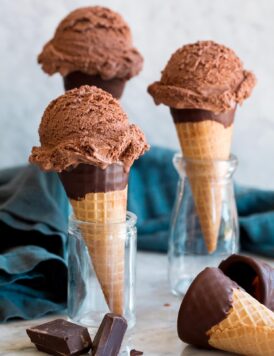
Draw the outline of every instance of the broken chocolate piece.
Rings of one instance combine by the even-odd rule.
[[[121,316],[111,313],[107,313],[104,317],[98,330],[93,342],[92,355],[95,356],[117,356],[121,347],[122,342],[127,328],[127,323],[126,319]]]
[[[130,352],[130,356],[136,356],[143,355],[143,352],[141,351],[137,351],[139,350],[132,349]]]
[[[27,333],[30,338],[32,343],[34,343],[38,350],[53,355],[71,356],[78,355],[88,352],[92,346],[92,342],[89,334],[87,328],[81,326],[67,321],[62,319],[57,319],[52,321],[26,330]]]

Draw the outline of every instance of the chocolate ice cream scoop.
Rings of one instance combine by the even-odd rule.
[[[243,256],[234,254],[227,258],[226,260],[222,261],[219,267],[225,275],[226,275],[234,281],[260,302],[273,311],[274,311],[274,270],[272,267],[265,263],[256,259],[247,256]]]
[[[152,96],[156,104],[162,103],[174,109],[199,109],[211,111],[216,114],[229,111],[234,110],[237,103],[241,104],[245,99],[249,97],[256,82],[255,75],[251,72],[244,70],[242,63],[233,50],[212,41],[199,41],[197,43],[186,45],[177,50],[171,57],[163,71],[161,79],[149,86],[148,91]]]
[[[38,61],[45,72],[51,75],[58,72],[64,77],[73,72],[78,72],[93,76],[99,75],[103,80],[110,80],[114,78],[120,78],[122,82],[138,74],[142,68],[143,64],[143,58],[136,48],[133,48],[131,32],[129,26],[119,14],[107,8],[98,6],[90,7],[80,8],[72,12],[60,22],[57,28],[53,38],[45,45],[41,53],[38,57]],[[71,77],[64,83],[71,89]]]
[[[233,302],[233,289],[238,288],[237,284],[224,275],[218,268],[205,268],[195,279],[190,286],[183,300],[179,311],[177,323],[177,329],[179,338],[184,342],[200,347],[207,348],[211,348],[208,342],[209,338],[207,332],[215,325],[225,319],[231,309]]]
[[[135,125],[129,123],[127,116],[122,109],[118,101],[108,93],[96,87],[83,86],[78,89],[74,89],[67,92],[50,103],[43,115],[39,130],[41,146],[33,148],[30,158],[30,162],[38,165],[42,169],[46,171],[55,171],[60,172],[77,166],[82,163],[94,165],[100,168],[105,169],[112,164],[117,163],[122,163],[126,172],[137,158],[145,152],[149,147],[141,130]]]

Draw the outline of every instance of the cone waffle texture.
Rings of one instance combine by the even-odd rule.
[[[94,269],[110,310],[114,313],[122,315],[124,302],[124,261],[126,229],[125,224],[120,224],[126,221],[127,193],[127,187],[123,190],[120,190],[107,192],[91,193],[86,194],[85,198],[81,200],[76,200],[70,199],[76,219],[87,222],[92,222],[95,224],[81,224],[81,231],[87,245]]]
[[[207,334],[209,335],[209,344],[214,347],[226,351],[251,356],[274,356],[274,313],[256,300],[243,290],[235,289],[233,291],[233,305],[227,317],[218,324],[212,327]]]
[[[210,253],[215,251],[217,244],[218,234],[220,225],[222,202],[222,188],[218,181],[219,173],[213,163],[200,168],[201,172],[199,172],[199,168],[193,164],[186,167],[186,171],[189,178],[196,209],[207,248]],[[176,123],[177,132],[184,157],[189,159],[202,160],[214,160],[218,159],[225,160],[229,158],[230,152],[233,124],[226,128],[218,122],[211,120],[203,120],[205,121]]]

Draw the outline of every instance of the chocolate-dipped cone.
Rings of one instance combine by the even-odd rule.
[[[80,86],[85,85],[95,86],[104,90],[110,94],[117,99],[120,99],[123,93],[126,82],[126,78],[115,78],[108,80],[102,79],[100,75],[90,75],[79,71],[75,71],[63,77],[65,91],[70,90],[75,88],[79,88]]]
[[[44,112],[39,129],[39,133],[41,145],[33,148],[29,159],[31,163],[38,165],[42,170],[58,172],[72,204],[77,219],[82,221],[77,223],[89,248],[95,271],[111,311],[119,314],[123,313],[124,250],[128,172],[134,161],[142,155],[149,147],[141,130],[135,124],[130,124],[118,101],[108,93],[94,86],[85,86],[70,90],[50,103]]]
[[[256,82],[254,74],[244,69],[243,64],[234,51],[227,47],[212,41],[199,41],[195,43],[185,45],[175,51],[170,58],[162,73],[160,80],[149,85],[148,90],[157,105],[164,104],[171,108],[171,112],[175,122],[177,131],[184,157],[188,159],[201,160],[225,160],[229,158],[235,107],[249,97]],[[208,170],[208,178],[198,179],[194,182],[193,175],[190,181],[197,212],[207,248],[209,252],[213,252],[216,248],[221,216],[221,201],[220,190],[216,182],[216,172],[213,168]]]
[[[171,108],[170,110],[175,124],[182,151],[185,158],[204,162],[199,171],[199,165],[194,161],[186,166],[186,171],[190,181],[194,202],[207,248],[210,253],[216,250],[220,225],[222,202],[220,179],[222,174],[214,163],[213,160],[227,160],[230,155],[232,134],[235,109],[225,113],[215,114],[209,111],[197,109],[177,109]]]
[[[190,286],[182,302],[179,312],[177,325],[179,338],[183,341],[199,347],[208,348],[214,347],[226,351],[245,355],[270,356],[273,354],[274,344],[274,313],[261,304],[247,293],[241,289],[238,285],[227,277],[217,268],[207,268],[198,275]]]
[[[59,174],[61,180],[72,205],[76,219],[81,220],[80,228],[91,258],[95,272],[110,310],[115,313],[122,315],[124,302],[124,259],[125,237],[126,231],[125,226],[120,224],[125,222],[126,218],[128,174],[124,170],[123,165],[117,164],[113,164],[109,166],[104,170],[96,166],[84,164],[80,164],[75,168],[69,171],[64,171]],[[85,222],[93,223],[95,224],[85,224]]]
[[[227,276],[234,281],[243,288],[247,292],[260,302],[273,311],[274,311],[274,269],[269,265],[259,260],[255,259],[251,257],[238,255],[234,254],[227,258],[226,260],[222,261],[219,267],[223,272]]]

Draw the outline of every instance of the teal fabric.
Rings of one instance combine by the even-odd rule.
[[[66,256],[68,203],[65,193],[56,173],[44,173],[35,167],[29,166],[0,171],[0,321],[6,321],[16,318],[29,319],[39,317],[51,312],[58,312],[66,308],[67,279]],[[174,151],[153,146],[150,151],[135,163],[131,170],[129,188],[129,197],[128,208],[138,216],[138,249],[162,252],[167,252],[169,224],[171,212],[175,198],[178,176],[172,164],[172,159]],[[267,256],[274,257],[274,192],[240,187],[236,186],[236,197],[240,223],[241,246],[243,250]]]
[[[169,225],[171,212],[174,203],[178,179],[178,175],[173,166],[172,161],[174,151],[157,147],[153,147],[146,154],[136,161],[131,169],[129,187],[128,210],[134,212],[138,218],[137,222],[138,232],[138,248],[142,250],[165,252],[167,251]]]
[[[28,166],[0,171],[0,178],[0,321],[7,321],[15,318],[30,319],[42,316],[50,312],[57,312],[63,310],[66,306],[67,282],[66,251],[68,204],[66,195],[55,173],[43,173],[35,167]]]
[[[274,192],[272,191],[241,187],[236,185],[235,190],[237,206],[239,216],[240,232],[240,241],[242,250],[274,258]]]
[[[152,147],[151,150],[135,163],[131,171],[129,187],[129,210],[134,212],[138,217],[138,245],[139,249],[161,252],[167,252],[170,216],[175,197],[178,178],[178,175],[173,166],[172,161],[174,151],[157,147]],[[242,187],[236,184],[235,191],[240,227],[240,240],[242,250],[270,257],[274,257],[274,191],[267,191],[256,189]]]

